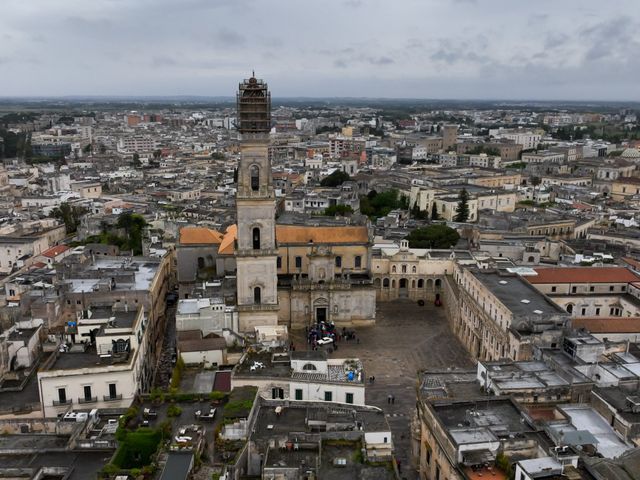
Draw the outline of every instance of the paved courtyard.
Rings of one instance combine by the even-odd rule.
[[[416,403],[416,375],[418,370],[452,367],[471,367],[474,363],[462,345],[450,330],[443,308],[428,304],[422,307],[410,300],[399,300],[394,302],[378,303],[376,326],[356,328],[356,334],[361,343],[341,341],[331,357],[358,357],[363,361],[366,377],[375,376],[375,384],[367,384],[366,403],[383,408],[386,414],[394,435],[396,457],[400,460],[403,478],[412,479],[417,478],[417,473],[411,470],[411,441],[410,426]],[[296,331],[292,334],[297,350],[308,348],[302,331]],[[395,402],[392,406],[386,402],[389,394],[395,395]]]

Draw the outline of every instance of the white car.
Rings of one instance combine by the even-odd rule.
[[[333,339],[330,337],[324,337],[316,342],[319,345],[323,345],[331,343],[333,343]]]

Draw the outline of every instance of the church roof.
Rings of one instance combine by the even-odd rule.
[[[184,227],[180,229],[180,245],[199,244],[219,244],[222,242],[223,238],[222,234],[212,229],[201,227]]]
[[[368,231],[366,226],[323,226],[317,227],[290,225],[276,225],[276,236],[278,243],[285,244],[307,244],[311,242],[319,244],[358,243],[367,243],[369,240]]]
[[[367,243],[369,240],[368,231],[366,226],[322,226],[318,227],[310,226],[286,225],[276,225],[276,236],[278,244],[334,244]],[[227,255],[232,255],[234,252],[235,241],[237,238],[237,225],[230,225],[225,233],[218,249],[218,254]]]
[[[235,241],[237,238],[237,225],[230,225],[227,229],[225,233],[218,249],[218,254],[229,255],[233,255],[234,251]]]

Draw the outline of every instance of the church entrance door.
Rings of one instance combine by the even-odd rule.
[[[404,278],[401,278],[399,282],[399,297],[405,298],[408,297],[408,280]]]
[[[327,321],[327,308],[325,307],[317,307],[316,310],[316,323],[325,322]]]

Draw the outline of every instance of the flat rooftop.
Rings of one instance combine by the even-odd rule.
[[[83,352],[76,352],[72,351],[60,353],[55,351],[52,355],[57,355],[56,359],[48,370],[73,370],[85,368],[102,367],[114,365],[126,365],[133,356],[133,351],[128,352],[128,355],[102,357],[97,354],[95,348],[90,348]]]
[[[473,275],[492,293],[517,317],[523,316],[528,317],[539,317],[542,319],[546,317],[560,315],[566,315],[566,313],[542,294],[536,290],[527,282],[520,277],[515,275],[501,275],[496,272],[486,271],[473,271]]]
[[[488,429],[496,436],[526,432],[530,428],[521,421],[523,417],[518,409],[510,399],[493,399],[489,397],[482,401],[472,402],[455,402],[440,404],[434,404],[433,408],[440,421],[447,430],[482,428]]]

